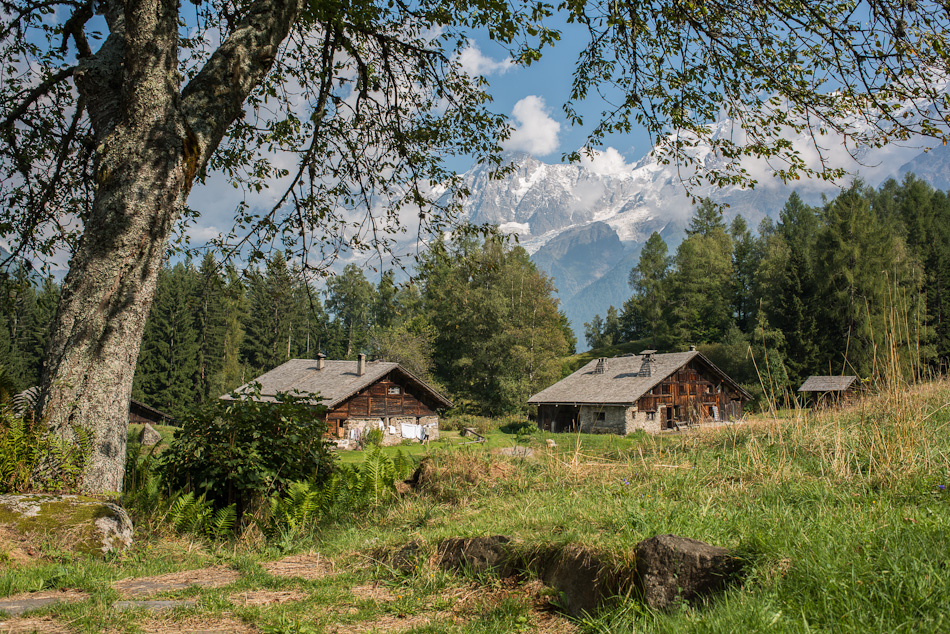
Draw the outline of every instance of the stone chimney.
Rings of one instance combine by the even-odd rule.
[[[318,353],[316,356],[316,364],[317,362],[316,369],[319,371],[324,369],[325,363],[326,355],[322,353]]]
[[[366,369],[366,354],[360,353],[357,358],[357,376],[364,376]]]
[[[695,351],[697,350],[697,346],[695,345],[690,345],[689,347],[689,351]]]
[[[654,357],[656,350],[645,350],[640,353],[643,358],[640,370],[637,376],[644,377],[651,377],[656,364]]]
[[[607,369],[607,358],[599,358],[596,365],[594,370],[594,374],[604,374]]]

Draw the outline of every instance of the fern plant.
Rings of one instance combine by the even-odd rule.
[[[73,429],[74,442],[68,441],[56,434],[51,433],[42,421],[37,421],[32,415],[16,416],[10,410],[0,411],[0,493],[17,492],[37,490],[70,492],[78,490],[87,459],[90,454],[92,435],[88,431],[78,427]]]
[[[236,507],[232,505],[214,510],[211,501],[205,499],[204,494],[196,498],[193,492],[187,492],[179,496],[172,505],[166,517],[177,532],[194,534],[214,539],[224,539],[233,533],[236,517]]]
[[[346,514],[381,505],[395,494],[395,480],[406,477],[413,467],[411,461],[399,450],[392,458],[385,456],[377,445],[367,453],[359,466],[343,465],[329,477],[318,483],[313,481],[300,481],[292,483],[283,494],[273,496],[270,501],[270,523],[267,529],[271,536],[299,534],[321,523],[335,520]]]

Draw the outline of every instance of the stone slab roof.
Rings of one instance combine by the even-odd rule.
[[[752,399],[749,394],[698,351],[676,353],[653,354],[654,363],[649,377],[640,375],[644,357],[640,354],[606,359],[606,370],[602,373],[595,372],[600,360],[593,360],[572,374],[529,398],[528,404],[608,404],[631,405],[655,386],[697,357],[747,399]]]
[[[847,391],[858,378],[854,376],[810,376],[805,382],[797,391],[800,392],[834,392]]]
[[[307,359],[292,359],[236,389],[238,393],[250,391],[250,384],[256,382],[260,384],[262,400],[273,402],[277,393],[294,393],[321,395],[322,400],[314,401],[332,409],[347,399],[380,380],[393,371],[398,373],[430,395],[437,402],[447,408],[453,403],[421,379],[395,362],[377,361],[366,362],[363,376],[357,375],[358,361],[325,360],[323,370],[317,370],[317,360]],[[230,399],[230,395],[223,395],[222,399]]]

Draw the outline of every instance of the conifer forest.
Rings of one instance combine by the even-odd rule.
[[[946,194],[911,176],[874,189],[857,182],[820,207],[811,207],[792,194],[778,217],[751,228],[741,215],[727,222],[722,209],[707,200],[698,202],[684,240],[672,250],[656,232],[644,244],[638,264],[630,273],[631,298],[585,325],[587,347],[598,349],[624,344],[663,351],[683,350],[693,344],[755,394],[775,397],[792,392],[810,374],[852,374],[865,378],[874,376],[883,353],[898,355],[907,373],[939,372],[950,356],[950,199]],[[177,417],[292,358],[312,358],[322,352],[330,358],[353,359],[358,353],[398,362],[446,391],[465,410],[486,415],[520,411],[529,395],[558,380],[571,367],[562,361],[575,347],[570,325],[558,308],[553,284],[512,241],[493,236],[434,243],[400,279],[391,271],[369,280],[362,267],[351,264],[318,284],[306,281],[295,263],[276,250],[262,267],[243,270],[206,252],[201,259],[170,261],[162,270],[136,368],[133,397]],[[9,267],[2,280],[0,363],[5,372],[3,389],[10,393],[37,384],[59,290],[51,278],[39,280],[23,267]]]

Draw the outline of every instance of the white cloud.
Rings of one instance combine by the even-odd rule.
[[[187,233],[192,241],[202,244],[219,237],[222,232],[213,225],[204,226],[195,224],[187,228]]]
[[[530,95],[517,102],[512,111],[512,115],[516,123],[515,129],[504,144],[504,149],[509,150],[523,151],[538,156],[543,156],[549,154],[557,149],[559,144],[558,136],[562,125],[553,119],[548,113],[543,98],[535,95]]]
[[[633,165],[627,163],[619,151],[612,147],[608,147],[603,151],[594,151],[592,156],[589,156],[587,152],[581,151],[581,165],[592,172],[606,176],[628,176],[632,174]]]
[[[468,47],[461,51],[457,57],[463,71],[469,75],[476,76],[488,76],[494,74],[503,74],[509,70],[512,66],[512,62],[510,58],[506,58],[501,60],[495,60],[484,55],[473,40],[469,40]]]

